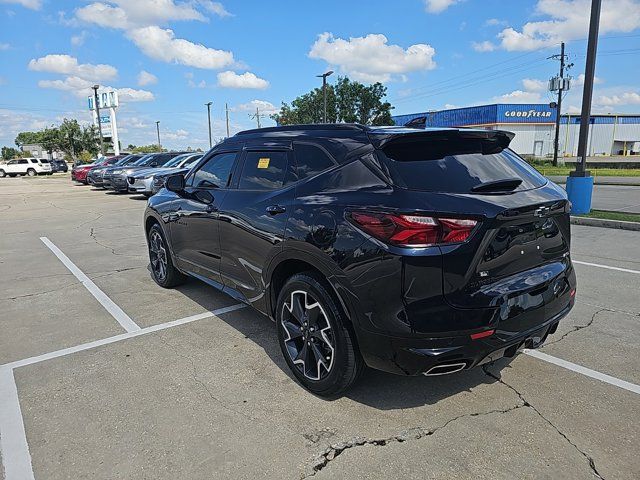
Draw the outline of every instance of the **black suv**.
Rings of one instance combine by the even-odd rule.
[[[149,200],[144,219],[153,277],[163,287],[177,286],[188,275],[229,292],[275,320],[282,353],[297,380],[317,395],[334,396],[351,386],[366,365],[392,373],[439,375],[470,368],[542,344],[573,306],[577,280],[569,257],[570,235],[569,204],[564,190],[547,180],[507,147],[514,135],[503,131],[464,129],[418,129],[341,124],[278,127],[244,131],[222,142],[204,156],[188,174],[168,176],[165,188]]]

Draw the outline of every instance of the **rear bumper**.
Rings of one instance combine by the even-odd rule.
[[[425,374],[436,367],[444,365],[458,365],[457,370],[467,369],[505,357],[512,357],[521,348],[536,348],[542,345],[548,335],[554,333],[560,320],[573,308],[575,299],[571,298],[561,311],[552,315],[526,331],[516,332],[501,330],[498,324],[493,335],[473,340],[469,334],[443,337],[421,338],[400,338],[361,330],[357,332],[360,349],[367,365],[373,368],[401,375],[412,375]]]

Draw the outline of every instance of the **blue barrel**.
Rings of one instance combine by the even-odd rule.
[[[589,213],[591,209],[591,205],[594,179],[590,176],[584,177],[576,177],[568,176],[566,183],[566,189],[568,197],[572,204],[571,214],[576,214],[576,215]]]

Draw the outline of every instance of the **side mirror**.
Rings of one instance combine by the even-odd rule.
[[[175,174],[167,177],[165,181],[165,187],[170,191],[177,193],[184,191],[185,185],[185,180],[184,175],[180,174]]]

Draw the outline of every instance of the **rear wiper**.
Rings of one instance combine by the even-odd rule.
[[[471,192],[484,192],[507,191],[511,191],[517,188],[522,182],[522,180],[518,178],[508,178],[502,180],[490,181],[479,184],[471,188]]]

